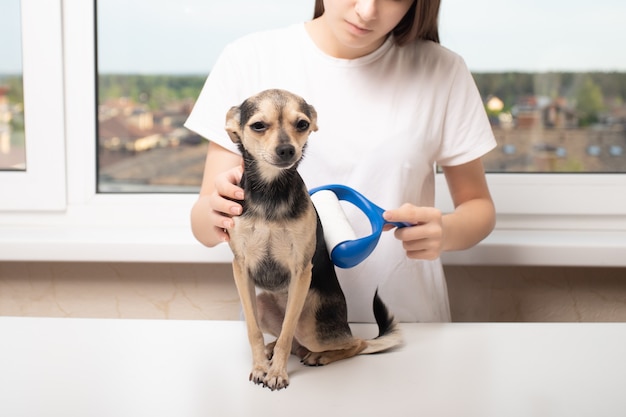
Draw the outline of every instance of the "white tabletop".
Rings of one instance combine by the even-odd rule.
[[[166,416],[326,416],[614,416],[626,414],[626,324],[421,324],[403,325],[406,343],[401,349],[389,353],[359,357],[318,368],[304,367],[293,357],[289,364],[291,384],[286,390],[272,392],[249,382],[250,354],[243,322],[195,321],[11,318],[0,318],[0,417],[77,416],[85,417]],[[356,334],[370,337],[375,330],[369,325],[354,326]]]

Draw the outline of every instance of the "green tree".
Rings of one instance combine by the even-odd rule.
[[[576,109],[579,115],[580,125],[585,126],[597,122],[598,118],[598,113],[604,110],[604,99],[602,90],[598,84],[589,76],[586,76],[583,80],[576,94]]]

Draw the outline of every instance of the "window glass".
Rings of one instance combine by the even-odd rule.
[[[626,38],[626,27],[622,24],[626,12],[626,3],[618,0],[599,0],[592,3],[580,0],[552,0],[548,2],[507,0],[489,1],[446,0],[442,3],[441,26],[442,43],[464,57],[473,73],[482,96],[499,146],[485,158],[486,169],[491,172],[626,172],[626,54],[622,53]]]
[[[227,43],[247,33],[267,28],[283,26],[310,18],[313,12],[313,1],[267,0],[262,2],[247,0],[213,1],[198,0],[97,0],[98,126],[98,192],[196,192],[199,188],[203,171],[207,142],[186,129],[183,125],[217,56]]]
[[[0,4],[0,170],[26,170],[25,136],[24,131],[23,92],[22,73],[20,0],[3,0]]]
[[[621,53],[626,37],[621,19],[626,13],[626,3],[615,0],[600,0],[591,4],[582,0],[541,2],[445,0],[442,4],[440,24],[442,44],[463,56],[475,77],[499,145],[484,159],[488,172],[626,172],[626,55]],[[223,2],[199,0],[97,0],[98,125],[98,192],[194,192],[199,188],[207,143],[182,126],[216,57],[226,43],[248,32],[290,24],[311,18],[313,3],[284,0],[257,2],[242,0]]]

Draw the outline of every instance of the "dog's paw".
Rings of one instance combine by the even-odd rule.
[[[254,366],[249,376],[249,380],[255,383],[256,384],[264,384],[265,379],[268,371],[268,366],[266,365],[257,365],[255,366]]]
[[[289,385],[289,381],[287,376],[276,375],[271,377],[267,376],[266,377],[263,383],[263,385],[271,390],[271,391],[280,390],[287,387]]]
[[[270,360],[273,358],[274,350],[276,344],[276,340],[265,345],[265,353],[268,360]]]
[[[308,366],[321,366],[326,365],[332,362],[327,356],[324,352],[307,352],[309,353],[302,357],[301,363]]]
[[[285,388],[289,385],[289,379],[286,370],[274,370],[270,369],[270,370],[264,378],[263,385],[273,391],[278,390]]]
[[[291,352],[296,355],[301,361],[302,362],[304,358],[310,354],[311,353],[306,347],[302,346],[298,346],[297,349],[296,348],[294,352]]]

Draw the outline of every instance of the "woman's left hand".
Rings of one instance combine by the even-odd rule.
[[[397,209],[384,211],[383,217],[386,221],[401,222],[407,223],[415,225],[401,228],[396,228],[394,232],[395,237],[402,242],[403,246],[408,258],[412,259],[431,260],[437,259],[440,256],[443,249],[443,237],[444,239],[442,215],[441,211],[432,207],[420,207],[407,203]],[[393,228],[386,225],[386,230]]]

